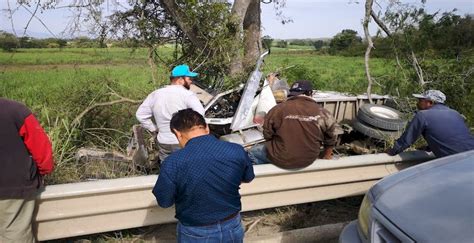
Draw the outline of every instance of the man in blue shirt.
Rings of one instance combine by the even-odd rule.
[[[251,161],[244,149],[237,144],[221,141],[209,134],[209,130],[202,115],[191,109],[184,109],[174,114],[170,122],[171,131],[175,134],[182,149],[172,154],[163,161],[158,179],[153,189],[153,193],[161,207],[169,207],[175,204],[176,217],[179,221],[177,227],[178,242],[242,242],[244,235],[240,217],[241,205],[239,190],[241,182],[251,182],[255,177]]]
[[[429,149],[434,153],[436,157],[442,157],[474,149],[474,137],[470,132],[464,121],[463,117],[456,111],[444,105],[446,97],[440,90],[428,90],[421,94],[413,94],[418,100],[417,106],[419,110],[414,117],[401,137],[397,140],[392,148],[388,150],[388,154],[395,155],[401,152],[413,144],[417,139],[422,134],[428,144]]]

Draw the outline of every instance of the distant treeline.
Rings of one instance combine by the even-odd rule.
[[[462,52],[470,51],[473,47],[474,37],[474,19],[470,16],[466,16],[462,17],[451,13],[446,13],[441,18],[437,19],[428,16],[423,19],[416,28],[406,29],[402,32],[398,33],[391,33],[390,37],[379,34],[372,39],[376,48],[371,51],[371,56],[375,57],[394,58],[394,46],[400,46],[400,42],[407,42],[407,38],[411,44],[409,48],[415,51],[419,49],[430,50],[431,54],[448,58],[460,58]],[[312,46],[318,51],[323,54],[347,56],[363,56],[367,48],[367,44],[357,31],[349,29],[345,29],[331,38],[327,39],[304,39],[274,40],[269,36],[264,36],[262,41],[264,46],[268,48],[272,46],[282,48],[286,48],[290,45],[297,46]]]
[[[17,37],[10,33],[4,31],[0,31],[0,48],[6,51],[13,51],[19,48],[88,48],[95,48],[118,47],[129,47],[127,48],[146,47],[138,40],[134,39],[112,40],[106,40],[98,38],[97,39],[86,37],[81,37],[70,39],[53,38],[39,39],[31,37],[26,36],[22,37]]]
[[[462,17],[451,13],[447,13],[438,19],[426,17],[420,22],[416,28],[405,30],[399,33],[392,33],[390,37],[378,34],[373,39],[375,49],[372,50],[371,56],[375,57],[394,58],[394,46],[403,42],[408,38],[410,39],[410,44],[409,48],[414,50],[421,49],[428,50],[437,56],[449,58],[459,58],[467,49],[469,53],[473,46],[474,38],[474,21],[471,16]],[[268,36],[262,37],[262,43],[266,49],[273,47],[286,48],[290,45],[297,46],[312,46],[318,53],[325,54],[347,56],[363,56],[365,52],[367,45],[363,38],[356,31],[349,29],[345,29],[331,38],[323,39],[301,39],[275,40]],[[72,39],[49,38],[45,39],[38,39],[30,37],[17,37],[14,35],[0,30],[0,48],[6,51],[12,51],[18,48],[62,48],[66,47],[79,48],[132,47],[144,47],[146,46],[137,39],[109,40],[102,38],[93,39],[86,37],[80,37]]]

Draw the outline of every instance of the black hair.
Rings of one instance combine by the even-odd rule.
[[[204,117],[199,113],[190,108],[186,109],[180,110],[172,115],[172,117],[170,121],[170,129],[174,134],[174,130],[176,130],[180,132],[185,132],[189,130],[195,126],[201,126],[205,128],[206,127],[206,123]]]
[[[180,78],[186,79],[185,78],[185,77],[189,77],[194,83],[195,77],[185,76],[170,76],[170,83],[172,83],[176,80]]]
[[[183,78],[183,76],[170,76],[170,82],[174,82],[176,80],[180,78]]]

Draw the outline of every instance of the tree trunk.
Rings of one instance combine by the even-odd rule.
[[[241,44],[243,39],[244,33],[244,18],[246,18],[246,14],[249,8],[251,2],[255,2],[258,0],[235,0],[231,12],[234,21],[237,26],[237,30],[235,34],[235,41],[232,47],[233,51],[230,62],[229,73],[232,77],[236,75],[243,72],[243,59],[241,49]]]
[[[369,33],[368,26],[371,15],[372,10],[373,0],[366,0],[365,9],[365,16],[363,24],[365,36],[368,44],[367,47],[365,54],[365,69],[368,81],[367,93],[369,101],[372,105],[373,102],[371,96],[372,78],[370,74],[369,62],[371,49],[373,48],[373,43],[371,37]]]
[[[149,46],[148,51],[148,63],[150,67],[152,76],[153,83],[156,85],[158,85],[156,74],[156,66],[154,61],[153,54],[155,50],[155,47],[153,46]]]
[[[245,70],[247,70],[254,67],[257,60],[260,54],[261,46],[261,42],[260,38],[261,32],[260,33],[261,21],[261,14],[260,1],[252,1],[248,8],[243,24],[244,34],[244,60],[243,64]]]

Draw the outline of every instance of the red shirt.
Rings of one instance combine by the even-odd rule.
[[[43,129],[38,121],[27,107],[20,103],[8,99],[0,98],[0,165],[2,169],[0,171],[0,199],[21,198],[25,198],[34,195],[41,186],[41,176],[52,172],[53,168],[53,162],[52,145]]]

